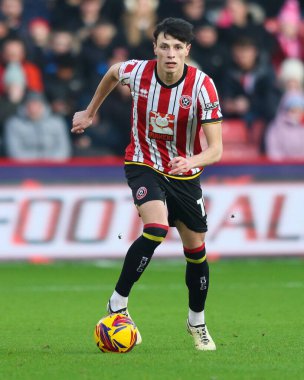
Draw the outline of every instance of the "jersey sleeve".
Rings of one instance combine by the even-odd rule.
[[[219,102],[217,91],[213,81],[210,77],[206,76],[203,82],[198,98],[198,110],[200,119],[202,124],[214,123],[222,120],[222,114]]]
[[[123,62],[120,67],[119,70],[119,80],[122,85],[127,85],[129,88],[130,86],[130,78],[133,71],[140,61],[136,60],[128,60],[130,61]]]

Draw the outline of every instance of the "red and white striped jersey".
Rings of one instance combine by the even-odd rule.
[[[126,163],[135,163],[143,165],[147,165],[167,176],[170,169],[168,165],[169,161],[177,156],[190,157],[201,152],[199,133],[202,124],[221,121],[222,117],[217,93],[213,80],[203,72],[193,67],[185,65],[183,76],[178,82],[170,86],[165,85],[158,77],[156,70],[156,60],[147,60],[143,61],[132,60],[122,63],[119,72],[119,79],[122,84],[129,86],[133,100],[131,122],[132,126],[131,133],[131,141],[126,150]],[[174,178],[185,179],[196,177],[204,169],[199,167]]]

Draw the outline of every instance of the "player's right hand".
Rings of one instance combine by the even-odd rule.
[[[88,115],[88,111],[86,110],[82,111],[80,111],[75,113],[73,117],[72,126],[71,132],[74,133],[79,134],[83,133],[86,128],[87,128],[92,124],[92,120],[93,118]]]

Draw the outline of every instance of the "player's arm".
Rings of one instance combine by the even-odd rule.
[[[104,76],[101,80],[88,106],[85,110],[74,113],[71,132],[79,134],[84,132],[84,130],[92,124],[93,117],[94,117],[98,109],[106,98],[112,91],[119,82],[119,74],[118,74],[121,63],[117,63],[112,65]]]
[[[217,123],[203,124],[203,129],[206,137],[208,148],[201,153],[188,158],[182,157],[176,157],[171,160],[169,164],[171,168],[170,174],[176,175],[177,174],[181,174],[187,172],[193,168],[207,166],[219,161],[221,159],[223,150],[222,137],[222,129],[221,122],[215,122]]]
[[[221,159],[223,151],[222,134],[222,122],[216,122],[218,123],[203,124],[203,129],[206,139],[208,148],[199,154],[189,158],[192,165],[192,168],[205,166],[210,165],[217,162]]]

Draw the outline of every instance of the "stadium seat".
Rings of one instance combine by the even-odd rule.
[[[260,153],[257,145],[253,144],[224,144],[224,148],[222,157],[222,161],[248,161],[255,160],[259,158],[260,158]]]
[[[259,149],[260,145],[261,137],[263,130],[263,125],[261,122],[257,122],[253,125],[251,130],[248,130],[244,121],[239,119],[230,119],[223,121],[222,126],[223,143],[224,149],[222,159],[222,161],[230,161],[228,160],[245,161],[255,160],[260,157],[260,153]],[[202,150],[206,149],[207,145],[205,137],[203,133],[201,133],[201,140]]]
[[[237,119],[227,119],[229,120],[224,120],[222,124],[222,128],[223,140],[224,144],[237,143],[247,143],[248,139],[248,133],[247,129],[246,124],[243,120]]]

